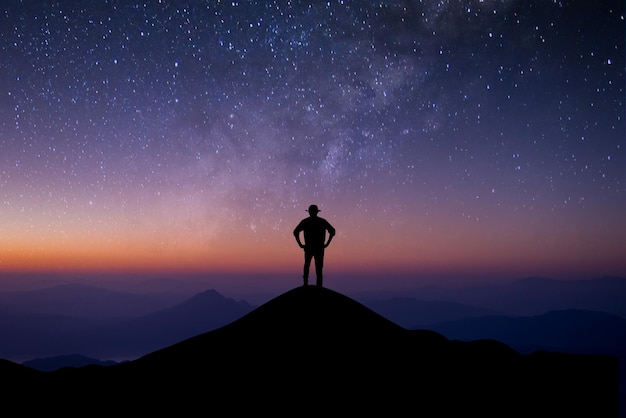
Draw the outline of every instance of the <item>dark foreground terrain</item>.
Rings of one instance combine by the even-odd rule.
[[[3,378],[3,408],[24,414],[31,412],[60,413],[77,416],[105,414],[154,413],[181,416],[239,416],[245,413],[269,413],[297,416],[321,413],[326,415],[367,413],[388,416],[448,416],[454,415],[505,416],[618,416],[618,359],[611,356],[538,352],[525,356],[494,340],[466,342],[452,341],[433,331],[404,329],[352,299],[328,289],[301,286],[282,294],[228,325],[156,351],[136,360],[111,366],[91,366],[42,372],[7,361],[0,361],[0,372]]]

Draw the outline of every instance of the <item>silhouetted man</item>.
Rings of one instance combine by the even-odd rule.
[[[323,280],[323,272],[324,250],[331,242],[335,234],[335,228],[325,219],[318,216],[319,208],[315,205],[310,205],[308,209],[309,217],[302,220],[296,227],[293,232],[296,240],[299,246],[304,249],[304,271],[303,278],[305,287],[308,283],[308,279],[311,261],[314,257],[315,260],[316,280],[316,285],[321,287]],[[304,245],[300,238],[300,232],[303,232],[304,238]],[[326,232],[328,232],[328,240],[326,243]]]

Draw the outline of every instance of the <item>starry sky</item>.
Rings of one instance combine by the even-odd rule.
[[[548,0],[265,1],[69,0],[35,2],[7,0],[0,7],[0,271],[278,273],[293,274],[295,285],[301,281],[302,253],[291,233],[312,203],[338,231],[326,254],[325,278],[338,284],[363,274],[391,281],[394,274],[405,277],[590,277],[626,274],[625,50],[624,1]]]

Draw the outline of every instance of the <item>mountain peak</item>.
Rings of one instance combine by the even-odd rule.
[[[398,338],[405,336],[405,329],[376,313],[355,300],[327,288],[312,286],[304,286],[292,289],[276,297],[229,324],[219,328],[149,354],[135,361],[142,364],[158,361],[163,357],[176,356],[182,359],[193,359],[194,365],[199,361],[210,361],[208,357],[198,352],[201,346],[202,352],[217,355],[236,352],[253,343],[256,351],[266,348],[268,358],[274,358],[274,347],[278,347],[277,352],[289,347],[295,352],[300,352],[302,345],[312,350],[326,344],[343,349],[350,347],[354,351],[363,340]]]
[[[218,301],[220,302],[228,298],[226,298],[214,289],[209,289],[196,294],[186,301],[188,302],[194,303],[198,301],[205,303],[209,303]]]
[[[233,327],[253,327],[259,325],[278,331],[305,332],[316,330],[331,332],[392,332],[401,330],[401,327],[358,302],[342,294],[327,288],[312,286],[302,286],[290,290],[267,302],[249,314],[232,324]]]

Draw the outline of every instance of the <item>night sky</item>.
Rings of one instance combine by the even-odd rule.
[[[348,273],[383,276],[390,288],[393,274],[416,278],[451,276],[513,278],[525,276],[586,277],[626,274],[625,50],[624,1],[485,0],[481,1],[164,1],[4,1],[0,7],[0,271],[148,271],[227,273],[293,272],[293,286],[301,283],[302,253],[291,232],[313,203],[338,231],[326,255],[326,282],[330,287],[347,285]]]

